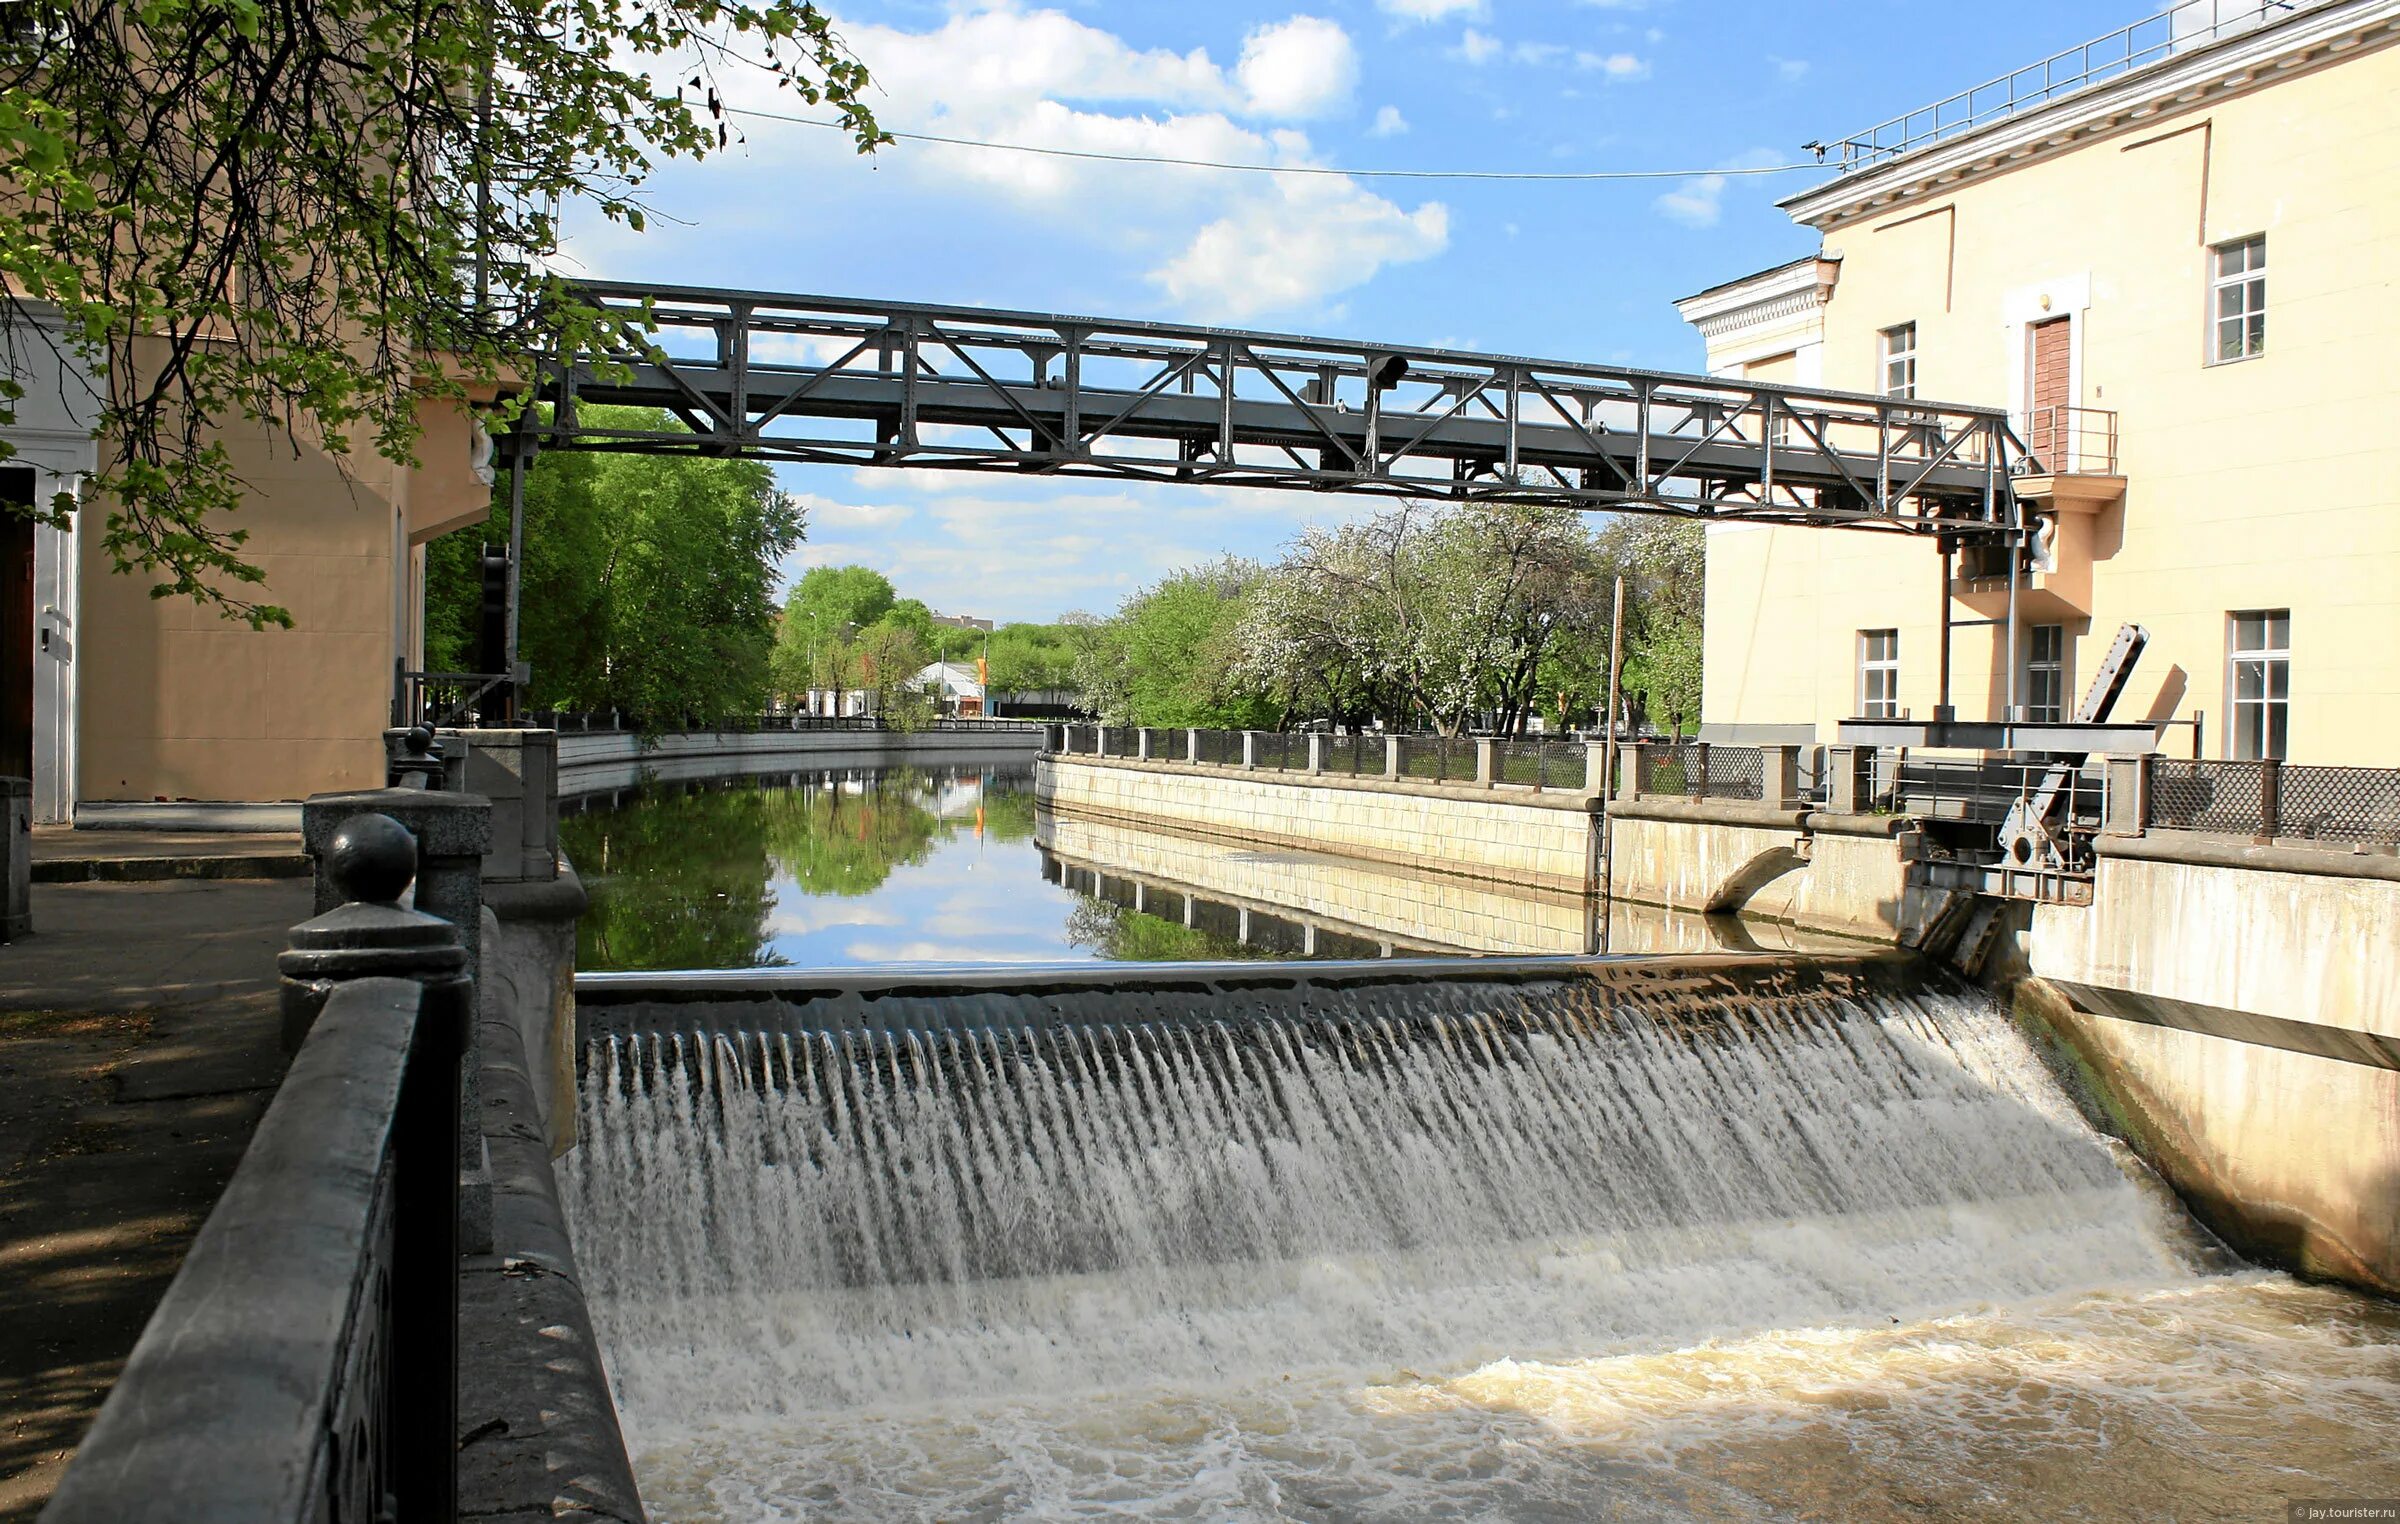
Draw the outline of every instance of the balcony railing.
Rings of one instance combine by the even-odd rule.
[[[1806,144],[1823,161],[1837,164],[1843,173],[1863,169],[1938,143],[2168,59],[2177,54],[2267,24],[2315,2],[2311,0],[2183,0],[2152,15],[1839,140]]]
[[[2118,415],[2112,410],[2064,405],[2050,405],[2028,411],[2020,425],[2029,454],[2023,473],[2039,475],[2073,474],[2108,476],[2118,475]]]

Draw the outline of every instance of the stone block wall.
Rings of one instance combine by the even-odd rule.
[[[1064,860],[1108,874],[1153,881],[1209,897],[1248,903],[1328,924],[1334,930],[1417,946],[1460,952],[1523,955],[1591,952],[1591,913],[1583,896],[1324,855],[1279,855],[1267,859],[1224,838],[1189,836],[1066,813],[1046,815],[1039,836],[1042,845]]]
[[[1062,757],[1043,759],[1036,776],[1041,802],[1060,812],[1209,834],[1260,846],[1322,851],[1460,877],[1495,880],[1580,895],[1598,888],[1595,803],[1581,795],[1274,773],[1241,773],[1184,764]]]

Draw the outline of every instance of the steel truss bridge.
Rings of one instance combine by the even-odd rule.
[[[2028,529],[2010,480],[2032,464],[2001,410],[1706,376],[1174,324],[699,288],[591,282],[578,289],[606,313],[605,345],[545,362],[520,442],[535,447],[1276,488],[1456,502],[1510,503],[1901,532],[1957,541],[2019,541]],[[597,403],[664,408],[689,431],[613,427],[586,412]]]

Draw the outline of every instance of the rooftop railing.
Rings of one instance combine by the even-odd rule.
[[[2267,24],[2317,2],[2310,0],[2184,0],[2137,21],[1841,139],[1803,145],[1847,174],[1968,133],[1992,123],[2161,62],[2177,54]]]

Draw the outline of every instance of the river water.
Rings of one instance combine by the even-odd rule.
[[[2284,1520],[2289,1499],[2400,1498],[2400,1307],[2246,1268],[2212,1244],[2140,1165],[2086,1125],[2012,1024],[1977,993],[1947,991],[1700,1013],[1558,984],[1405,989],[1365,1016],[1305,1015],[1261,995],[1192,1023],[1002,1028],[939,1036],[795,1031],[611,1036],[587,1050],[580,1147],[560,1162],[579,1255],[645,1495],[659,1520],[1164,1518],[1169,1519]],[[730,818],[714,851],[739,863],[742,909],[712,920],[702,869],[659,894],[634,844],[702,834],[673,800],[657,833],[589,814],[570,826],[569,848],[617,907],[599,919],[619,959],[637,917],[685,911],[638,952],[674,960],[702,947],[798,962],[828,925],[844,947],[1002,945],[1056,957],[1079,906],[977,778],[982,817],[924,802],[962,779],[900,781],[933,828],[860,820],[893,784],[821,802],[755,861]],[[879,878],[834,841],[899,840]],[[1017,855],[995,895],[974,878],[1003,846]],[[805,929],[782,917],[793,902],[834,902]]]

